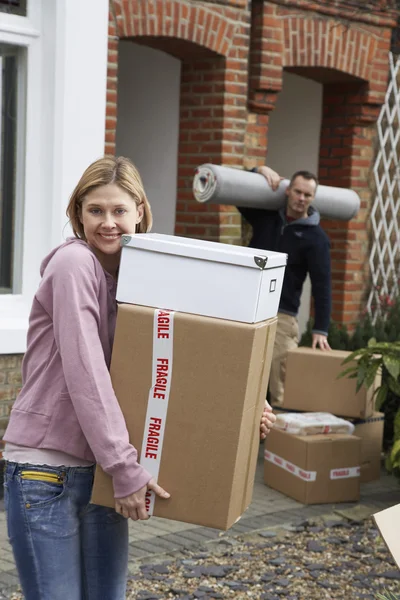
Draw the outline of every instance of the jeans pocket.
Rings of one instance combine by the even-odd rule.
[[[19,478],[22,495],[26,508],[33,508],[46,506],[61,498],[64,494],[65,490],[65,476],[51,471],[36,471],[27,469],[20,472]]]

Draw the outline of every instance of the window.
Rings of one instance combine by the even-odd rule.
[[[21,51],[15,46],[0,43],[0,293],[15,293],[18,283],[19,260],[20,256],[17,240],[21,238],[21,219],[19,218],[16,186],[18,165],[17,158],[18,133],[20,128],[19,106],[21,102],[21,94],[23,90],[19,89],[21,82]]]
[[[22,16],[26,16],[27,12],[26,4],[26,0],[0,0],[0,12],[3,12],[16,15]]]

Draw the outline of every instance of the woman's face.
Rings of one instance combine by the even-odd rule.
[[[109,184],[97,188],[86,195],[82,203],[80,219],[83,226],[87,242],[95,251],[105,255],[112,255],[121,252],[120,239],[122,234],[133,234],[136,229],[136,225],[142,220],[144,212],[143,204],[138,206],[128,193],[115,184]]]

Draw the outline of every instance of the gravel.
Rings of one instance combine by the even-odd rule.
[[[264,530],[241,536],[231,537],[224,532],[219,539],[197,547],[195,551],[190,551],[163,556],[153,557],[150,562],[138,561],[128,583],[127,600],[210,600],[214,599],[257,600],[376,600],[379,594],[390,592],[400,594],[400,573],[391,557],[372,520],[368,519],[361,522],[335,521],[334,530],[331,522],[318,519],[296,526]],[[21,594],[13,594],[10,598],[14,600],[22,600]]]
[[[140,565],[137,572],[129,581],[127,599],[132,600],[153,600],[174,598],[178,600],[213,599],[225,599],[246,600],[250,598],[262,600],[340,600],[376,600],[377,594],[389,591],[400,593],[400,572],[395,565],[372,520],[362,522],[335,522],[333,537],[332,524],[317,520],[301,524],[303,531],[288,531],[284,529],[269,530],[233,538],[229,547],[229,536],[223,534],[225,539],[205,545],[199,559],[199,551],[186,553],[161,564],[149,563]],[[152,579],[152,575],[163,573],[162,578]]]

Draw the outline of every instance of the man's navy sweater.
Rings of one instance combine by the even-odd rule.
[[[330,245],[329,238],[319,225],[320,219],[319,213],[310,205],[308,217],[286,222],[285,209],[278,211],[238,207],[241,213],[252,226],[253,234],[250,244],[251,247],[261,249],[286,253],[288,257],[279,309],[280,312],[296,316],[298,312],[302,290],[307,273],[310,273],[315,309],[315,321],[313,332],[327,335],[330,320],[331,304],[331,288]]]

